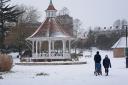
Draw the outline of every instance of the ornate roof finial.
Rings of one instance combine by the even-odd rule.
[[[50,4],[52,4],[52,0],[50,0]]]

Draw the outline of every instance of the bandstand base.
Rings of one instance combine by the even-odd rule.
[[[20,62],[46,62],[59,61],[72,61],[72,59],[70,58],[64,58],[66,57],[60,58],[61,57],[55,58],[56,57],[50,58],[51,57],[46,58],[42,58],[38,57],[39,58],[29,57],[22,57],[21,59],[20,57]]]
[[[46,62],[59,61],[73,61],[70,59],[22,59],[19,61],[24,62]]]
[[[17,65],[29,66],[38,65],[74,65],[87,64],[87,62],[83,62],[75,61],[67,61],[65,62],[24,62],[14,63]]]

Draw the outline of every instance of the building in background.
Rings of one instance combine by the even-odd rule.
[[[117,58],[125,57],[125,53],[126,45],[126,37],[122,37],[112,46],[113,50],[113,55],[116,59]]]

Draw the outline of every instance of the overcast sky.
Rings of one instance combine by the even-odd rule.
[[[82,22],[84,27],[93,26],[108,26],[112,25],[115,20],[120,19],[127,19],[128,21],[128,0],[53,0],[53,3],[56,9],[59,10],[63,8],[63,7],[67,7],[70,11],[70,15],[74,17],[75,18],[79,18]],[[39,10],[41,12],[42,18],[41,20],[43,21],[45,16],[45,14],[44,10],[48,7],[49,3],[50,0],[12,0],[12,3],[15,4],[24,4],[29,6],[33,6]]]

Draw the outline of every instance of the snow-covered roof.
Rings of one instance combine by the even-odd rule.
[[[126,37],[122,37],[111,47],[114,48],[126,48],[126,41]],[[128,44],[128,43],[127,41],[127,46]],[[127,39],[128,40],[128,37]]]

